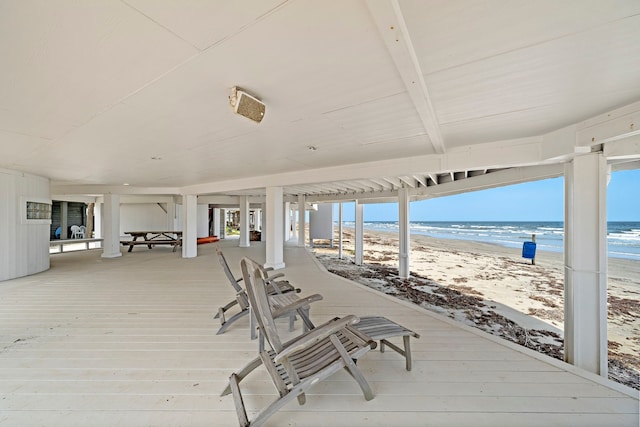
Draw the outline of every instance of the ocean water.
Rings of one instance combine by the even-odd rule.
[[[426,222],[419,221],[410,223],[410,234],[420,234],[440,238],[444,238],[477,241],[497,244],[508,247],[521,248],[525,241],[530,241],[532,234],[536,235],[537,250],[564,252],[564,233],[563,222]],[[635,260],[640,260],[640,222],[609,222],[607,240],[609,257],[623,258]],[[394,221],[364,222],[365,230],[375,230],[393,232],[398,232],[398,223]],[[355,224],[351,222],[343,222],[343,226],[353,228]]]

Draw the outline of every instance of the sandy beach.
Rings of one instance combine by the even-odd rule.
[[[313,249],[317,257],[330,271],[384,292],[420,305],[426,308],[559,359],[563,358],[563,256],[559,253],[538,251],[535,266],[529,260],[521,258],[520,250],[479,242],[448,239],[437,239],[421,235],[411,235],[411,278],[404,280],[397,277],[398,253],[398,236],[394,233],[364,231],[365,265],[358,267],[353,262],[353,230],[345,228],[343,234],[343,260],[338,259],[337,233],[334,248],[318,240]],[[640,390],[640,262],[630,260],[610,258],[608,269],[608,302],[609,378]]]

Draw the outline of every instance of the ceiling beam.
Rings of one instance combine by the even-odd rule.
[[[424,187],[428,186],[427,185],[427,179],[425,176],[419,175],[413,175],[413,178],[417,181]]]
[[[383,190],[393,190],[393,185],[382,179],[376,178],[371,178],[370,180],[375,183],[381,186]]]
[[[564,163],[546,165],[511,168],[456,181],[452,181],[434,186],[415,188],[409,189],[409,196],[414,200],[421,200],[430,198],[447,196],[467,192],[481,190],[562,176],[564,172]],[[308,202],[323,202],[344,201],[356,199],[372,203],[397,202],[397,190],[392,190],[354,196],[345,194],[337,195],[317,195],[308,197]]]
[[[421,188],[410,191],[410,196],[420,199],[446,196],[498,187],[545,179],[558,177],[564,175],[564,163],[536,166],[520,167],[505,169],[465,179],[441,183],[437,186],[432,186],[425,188]]]
[[[417,186],[416,181],[416,180],[408,176],[399,176],[398,178],[403,182],[407,184],[409,187],[414,188]]]
[[[382,179],[388,182],[394,186],[396,188],[403,188],[402,182],[398,178],[394,177],[383,177]]]
[[[422,72],[401,8],[397,0],[384,1],[376,0],[368,0],[367,5],[382,37],[400,74],[404,84],[429,137],[435,153],[445,153],[445,146],[440,128]]]

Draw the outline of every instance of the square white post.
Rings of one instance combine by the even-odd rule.
[[[591,372],[607,377],[608,367],[607,339],[607,246],[606,194],[607,174],[606,158],[600,153],[594,153],[577,157],[565,165],[565,318],[564,322],[565,360],[569,363]]]
[[[338,205],[338,236],[339,234],[338,241],[338,255],[339,259],[343,259],[342,249],[343,251],[343,227],[342,220],[343,208],[343,204],[341,201]]]
[[[364,205],[357,200],[355,202],[355,237],[354,235],[355,243],[355,265],[363,265],[363,249],[364,221]]]
[[[240,236],[239,247],[250,247],[250,237],[249,224],[250,220],[249,213],[250,209],[249,202],[249,198],[246,196],[239,196],[240,212]]]
[[[220,238],[221,236],[220,232],[221,226],[221,220],[220,209],[218,208],[214,208],[213,213],[213,234],[218,237]]]
[[[68,231],[69,226],[68,223],[68,202],[63,200],[60,204],[61,214],[61,223],[60,228],[61,226],[60,240],[64,240],[69,238]]]
[[[260,209],[255,209],[253,210],[254,214],[254,230],[258,231],[262,231],[262,210]]]
[[[298,232],[298,247],[306,247],[306,222],[305,195],[301,193],[298,197],[298,225],[299,223]]]
[[[182,212],[183,223],[182,228],[182,257],[185,258],[197,257],[197,236],[198,220],[197,195],[183,195]]]
[[[410,200],[408,190],[406,187],[398,190],[399,229],[399,278],[408,278],[410,275],[410,232],[409,228],[410,214]]]
[[[297,211],[293,210],[291,212],[291,217],[292,231],[290,240],[295,241],[297,241],[298,237],[297,226],[298,228]]]
[[[267,237],[266,222],[267,212],[266,203],[262,203],[261,206],[261,213],[262,211],[261,218],[261,242],[265,242],[267,241]]]
[[[227,210],[222,208],[220,210],[220,234],[218,237],[221,239],[225,239],[227,230],[226,231],[227,223]]]
[[[269,268],[280,269],[285,267],[283,255],[284,248],[283,219],[283,191],[282,187],[266,187],[266,229],[268,238],[266,242],[266,262],[265,267]]]
[[[174,199],[172,195],[167,202],[167,230],[172,231],[176,230],[176,204]]]
[[[283,229],[284,234],[283,234],[285,242],[289,240],[290,236],[291,221],[290,208],[290,202],[284,202],[284,212],[283,216],[284,222],[284,231]]]
[[[103,228],[104,232],[103,251],[101,257],[106,258],[112,258],[119,257],[122,255],[120,251],[120,196],[117,194],[104,194],[104,208],[103,217],[104,221]]]
[[[103,228],[103,203],[96,202],[94,208],[94,238],[102,238],[104,233]]]

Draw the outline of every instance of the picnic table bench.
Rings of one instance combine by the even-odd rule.
[[[145,245],[150,249],[157,245],[168,245],[173,246],[173,252],[175,252],[177,247],[182,245],[182,231],[128,231],[124,233],[132,236],[132,240],[121,240],[120,243],[124,246],[129,246],[128,252],[132,252],[133,247],[137,245]]]

